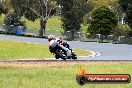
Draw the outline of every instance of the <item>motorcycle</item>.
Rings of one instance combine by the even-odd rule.
[[[69,57],[67,57],[67,55],[65,51],[66,50],[64,50],[61,48],[57,46],[54,48],[55,49],[51,51],[51,47],[50,50],[51,52],[55,54],[55,58],[58,59],[60,58],[64,60],[68,59],[72,59],[76,60],[77,58],[77,56],[74,52],[70,46],[66,41],[63,45],[63,46],[71,51],[71,56]]]

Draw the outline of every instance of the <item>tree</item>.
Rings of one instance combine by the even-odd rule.
[[[3,14],[8,14],[9,11],[11,6],[10,6],[9,2],[11,1],[9,0],[1,0],[0,3],[0,15]]]
[[[28,20],[33,21],[37,20],[35,19],[40,19],[40,29],[39,36],[41,37],[45,34],[46,24],[49,17],[55,14],[56,10],[55,9],[55,0],[11,0],[11,3],[13,8],[15,12],[17,12],[21,14],[21,16],[25,16]]]
[[[128,4],[129,0],[119,0],[118,2],[120,7],[124,13],[125,12],[126,12],[128,8]]]
[[[82,23],[84,14],[86,14],[88,11],[88,7],[87,0],[58,0],[58,4],[59,4],[61,8],[62,26],[65,32],[67,31],[71,31],[71,38],[74,39],[75,33],[80,31],[81,23]]]
[[[109,6],[110,8],[117,12],[117,13],[119,20],[121,16],[120,13],[121,13],[119,9],[118,11],[118,1],[116,0],[88,0],[89,5],[90,3],[91,9],[90,13],[87,13],[84,18],[86,19],[84,19],[86,23],[88,23],[89,25],[91,15],[91,11],[95,8],[98,8],[96,7],[103,5],[101,4]]]
[[[131,27],[132,29],[132,1],[130,0],[119,0],[119,4],[121,8],[125,15],[125,22],[128,23],[129,27]]]
[[[126,24],[117,24],[119,25],[115,28],[114,32],[114,36],[124,36],[128,37],[130,32],[131,32],[131,31],[130,27]]]
[[[23,29],[21,30],[25,31],[26,27],[25,21],[21,21],[21,18],[18,13],[9,13],[9,15],[8,13],[4,19],[5,28],[7,33],[11,33],[16,34],[16,31],[19,26],[22,26]]]
[[[88,28],[88,31],[92,33],[93,34],[99,34],[106,35],[111,34],[117,25],[118,21],[118,19],[115,12],[111,9],[104,5],[100,6],[99,7],[94,9],[92,12],[91,20],[90,25]]]

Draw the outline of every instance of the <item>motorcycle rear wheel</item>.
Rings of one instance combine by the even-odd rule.
[[[57,59],[62,58],[60,59],[66,60],[65,56],[61,53],[60,54],[60,50],[57,50],[56,53],[55,58]]]

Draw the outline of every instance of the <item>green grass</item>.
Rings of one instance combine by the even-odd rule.
[[[61,27],[62,22],[61,21],[61,17],[57,16],[56,16],[49,18],[46,25],[46,34],[49,35],[51,34],[57,36],[62,36],[61,32],[63,32],[62,25]],[[37,35],[39,34],[40,24],[40,20],[38,19],[33,22],[26,19],[27,18],[22,17],[22,21],[26,21],[27,31],[27,33],[33,33]],[[3,22],[5,15],[1,15],[0,18],[0,27],[2,27]]]
[[[132,63],[122,63],[124,62],[117,63],[113,63],[109,62],[111,63],[89,63],[86,65],[82,64],[67,66],[69,65],[54,67],[0,67],[0,84],[1,88],[132,88],[132,83],[128,84],[87,84],[83,86],[78,85],[76,82],[76,78],[75,78],[77,73],[77,69],[81,66],[86,70],[86,73],[93,74],[128,74],[132,75]]]
[[[46,29],[55,30],[60,30],[58,31],[62,30],[61,23],[62,25],[61,18],[62,17],[56,16],[49,18],[46,25]],[[38,19],[33,22],[26,19],[27,18],[22,17],[22,20],[25,21],[26,21],[27,28],[28,27],[32,28],[30,29],[34,29],[38,30],[39,27],[40,29],[40,20]],[[0,18],[0,25],[4,24],[3,23],[3,22],[5,15],[1,15]]]
[[[50,53],[48,48],[48,44],[34,44],[22,42],[7,40],[0,40],[0,58],[1,60],[5,59],[3,60],[10,59],[35,59],[33,58],[38,59],[50,58],[54,57],[54,55]],[[75,49],[75,53],[79,56],[83,56],[81,55],[87,56],[91,54],[92,53],[83,50]]]
[[[61,21],[59,16],[55,16],[53,17],[48,19],[46,27],[46,29],[55,30],[62,30],[61,25]],[[40,28],[40,20],[39,19],[33,22],[32,21],[28,21],[26,18],[22,17],[22,20],[26,21],[26,24],[27,26],[35,29],[36,27],[36,29]]]
[[[51,18],[50,18],[49,18],[47,22],[47,26],[46,24],[47,28],[47,29],[54,30],[62,30],[61,24],[62,26],[61,17],[57,16]]]
[[[49,18],[46,25],[46,29],[47,29],[52,30],[63,31],[63,29],[61,25],[62,24],[61,17],[59,16],[54,16],[50,18]],[[31,27],[30,28],[29,30],[31,31],[34,30],[32,31],[37,30],[40,28],[40,21],[38,18],[37,20],[33,22],[26,19],[27,18],[22,17],[22,20],[25,21],[26,21],[26,22],[27,27]],[[3,23],[3,20],[5,16],[6,15],[1,15],[0,18],[0,25],[4,24]],[[86,30],[86,26],[83,26],[83,24],[81,29]],[[49,30],[45,31],[49,33],[49,31],[47,31]]]

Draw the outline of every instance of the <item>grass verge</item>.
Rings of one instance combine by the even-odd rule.
[[[132,75],[132,63],[126,62],[113,63],[111,62],[107,62],[103,63],[96,63],[78,64],[69,66],[69,65],[62,66],[46,67],[0,67],[0,84],[1,88],[132,88],[132,83],[128,84],[87,84],[83,86],[78,85],[76,82],[75,78],[77,73],[77,69],[81,66],[88,72],[86,73],[93,74],[128,74]]]
[[[46,29],[47,29],[46,32],[48,35],[51,31],[52,32],[51,35],[53,33],[55,35],[61,35],[60,32],[61,31],[63,31],[61,17],[59,16],[54,16],[52,17],[47,20]],[[31,28],[27,29],[28,32],[30,32],[35,33],[39,31],[40,25],[40,19],[38,19],[33,22],[28,20],[24,17],[22,17],[22,21],[26,21],[26,24],[27,28],[29,27]],[[5,16],[3,13],[0,17],[0,27],[2,27],[3,21],[5,17]],[[81,28],[84,33],[87,28],[87,26],[84,26],[82,23]],[[57,33],[54,33],[55,32]]]
[[[40,58],[38,59],[48,58],[52,58],[55,56],[49,52],[48,45],[46,44],[34,44],[22,42],[7,40],[0,40],[0,60],[15,59],[27,59],[25,58],[29,59],[27,58],[32,59],[36,59]],[[86,56],[91,55],[91,53],[87,51],[76,49],[75,48],[75,53],[79,56]]]

